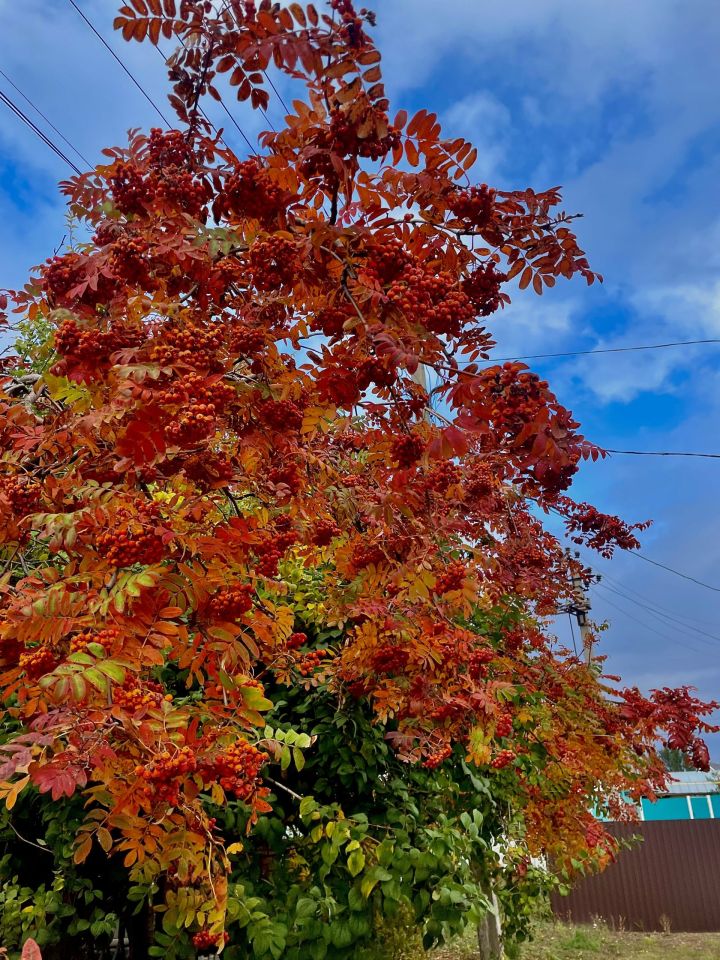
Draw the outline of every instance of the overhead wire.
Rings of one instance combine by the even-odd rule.
[[[676,341],[657,344],[631,346],[627,347],[604,348],[531,355],[519,355],[503,357],[489,358],[494,362],[506,362],[516,360],[541,359],[548,359],[599,354],[606,354],[652,350],[703,344],[720,344],[720,338],[708,338],[683,341]]]
[[[605,603],[621,613],[629,619],[635,622],[648,632],[674,644],[678,642],[678,637],[666,634],[649,625],[643,620],[636,616],[605,596],[601,595],[598,599],[603,603]],[[685,638],[683,638],[684,644],[695,652],[702,654],[707,654],[706,650],[695,646]]]
[[[720,636],[708,633],[692,625],[688,622],[678,617],[660,612],[652,605],[634,599],[624,592],[605,583],[596,584],[600,590],[609,592],[632,604],[645,610],[666,626],[678,626],[685,630],[689,630],[699,635],[697,640],[717,649],[716,644],[720,642]]]
[[[648,557],[642,553],[631,550],[626,550],[628,554],[644,561],[700,586],[715,592],[720,593],[720,587],[713,586],[692,576],[683,573],[669,566]]]
[[[169,128],[171,124],[152,98],[129,69],[124,62],[117,54],[74,0],[67,0],[76,11],[93,33],[119,65],[143,96],[150,104],[162,119],[165,126]]]
[[[720,453],[691,452],[673,451],[645,451],[602,448],[607,453],[621,455],[664,457],[697,458],[720,459]]]
[[[71,167],[75,173],[80,177],[81,171],[77,166],[14,102],[11,98],[6,95],[3,91],[0,91],[0,102],[2,102],[44,142],[55,154]]]
[[[677,611],[670,608],[628,586],[626,582],[615,577],[603,570],[600,574],[603,583],[609,583],[615,586],[616,590],[622,590],[629,594],[634,601],[641,601],[651,605],[657,610],[664,613],[669,616],[676,616]],[[684,620],[692,622],[704,628],[712,628],[716,626],[716,621],[703,620],[683,613]]]
[[[91,163],[57,127],[53,123],[46,115],[14,82],[1,68],[0,74],[14,89],[61,139],[80,159],[88,168],[93,167]]]

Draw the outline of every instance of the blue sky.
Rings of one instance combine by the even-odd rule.
[[[375,0],[388,87],[395,107],[436,109],[449,133],[466,136],[480,147],[475,177],[505,188],[564,186],[565,209],[585,214],[577,227],[593,267],[606,276],[603,287],[564,282],[541,299],[519,294],[511,307],[493,319],[499,355],[530,354],[720,337],[720,58],[720,23],[715,0],[514,0],[512,4],[477,0]],[[719,588],[708,591],[628,555],[592,563],[607,578],[593,593],[594,615],[611,623],[601,642],[613,672],[642,687],[687,683],[720,700],[720,461],[618,457],[582,468],[575,494],[630,520],[654,519],[654,526],[642,537],[645,555]],[[587,436],[607,447],[720,452],[720,344],[667,350],[532,362],[582,422]],[[158,117],[67,2],[52,0],[0,0],[0,34],[5,40],[1,67],[92,162],[103,146],[124,143],[127,128],[158,125]],[[29,267],[49,255],[65,234],[64,211],[56,182],[69,173],[62,163],[0,104],[0,287],[22,284]],[[124,44],[111,34],[115,0],[81,0],[82,7],[164,110],[165,77],[162,60],[151,47]],[[266,124],[246,107],[232,104],[233,113],[251,139]],[[244,144],[230,126],[226,138],[241,152]],[[214,104],[209,108],[218,126],[228,123]],[[279,121],[282,107],[273,99],[269,114]],[[1,76],[0,90],[18,97]],[[720,761],[720,736],[711,745]],[[569,636],[566,621],[558,633]]]

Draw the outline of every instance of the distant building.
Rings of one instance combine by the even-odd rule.
[[[713,770],[707,773],[698,771],[674,772],[664,794],[654,803],[643,798],[640,805],[640,819],[646,821],[720,819],[720,771]]]

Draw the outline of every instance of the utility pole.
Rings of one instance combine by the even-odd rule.
[[[589,616],[591,605],[588,593],[588,582],[579,574],[579,566],[577,562],[580,556],[579,552],[575,551],[574,558],[570,549],[566,549],[566,553],[569,562],[568,570],[573,590],[573,599],[566,609],[568,613],[576,618],[581,636],[587,664],[591,663],[592,653],[593,635],[589,625]],[[590,580],[595,583],[600,582],[601,576],[595,573]]]

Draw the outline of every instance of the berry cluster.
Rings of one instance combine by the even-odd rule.
[[[497,488],[497,480],[492,471],[491,467],[485,463],[479,463],[475,465],[473,476],[465,483],[465,497],[468,502],[475,502],[483,499],[491,495]]]
[[[456,484],[460,481],[462,474],[460,470],[455,464],[448,460],[444,460],[434,466],[428,473],[426,479],[426,486],[431,490],[437,493],[445,493],[452,485]]]
[[[293,241],[283,237],[273,235],[265,239],[255,241],[248,254],[248,264],[256,287],[262,291],[270,291],[292,286],[301,266],[299,252],[297,246]]]
[[[290,400],[275,400],[269,397],[258,404],[256,410],[257,417],[266,425],[277,432],[298,431],[302,425],[303,415],[297,404]]]
[[[332,152],[345,157],[360,157],[376,161],[384,158],[400,141],[399,132],[393,127],[388,127],[386,115],[371,106],[369,102],[361,101],[353,103],[349,109],[334,108],[331,112],[327,146]],[[382,135],[378,132],[384,129],[388,131]],[[361,133],[369,133],[368,135],[362,137]]]
[[[115,325],[104,331],[96,328],[81,329],[75,320],[67,319],[62,322],[54,334],[54,346],[62,356],[86,364],[91,368],[107,365],[112,354],[123,348],[136,345],[140,342],[142,335],[141,331]]]
[[[425,449],[425,443],[421,437],[416,434],[402,434],[394,438],[392,445],[391,452],[392,457],[401,469],[406,469],[414,465],[421,457]]]
[[[401,276],[390,284],[387,291],[388,300],[400,309],[410,319],[436,334],[452,336],[459,335],[465,325],[472,322],[475,316],[475,308],[465,293],[459,288],[455,279],[449,273],[443,272],[437,273],[425,265],[417,264],[406,269]]]
[[[222,589],[212,597],[208,605],[208,609],[212,619],[227,622],[233,622],[238,620],[246,613],[252,609],[254,592],[253,588],[246,584],[238,584],[232,587]]]
[[[362,541],[355,545],[352,552],[352,562],[354,567],[359,570],[372,565],[377,566],[385,561],[386,557],[380,545],[376,543]]]
[[[303,632],[293,632],[286,642],[287,649],[292,650],[297,649],[306,644],[308,640],[307,635]]]
[[[218,934],[213,934],[207,929],[203,929],[192,936],[192,943],[198,950],[203,951],[214,950],[219,946],[221,939],[226,943],[229,942],[229,935],[227,932],[223,933],[222,937]]]
[[[180,445],[196,443],[215,433],[218,414],[231,405],[237,396],[236,391],[228,384],[218,381],[209,382],[196,374],[190,374],[177,380],[169,387],[159,393],[158,401],[164,408],[175,408],[180,411],[176,419],[166,425],[164,433],[169,442]]]
[[[322,648],[314,650],[302,657],[297,664],[297,669],[304,678],[309,676],[322,666],[323,661],[327,660],[331,653],[329,649]]]
[[[96,539],[97,552],[111,565],[120,568],[137,564],[150,565],[160,562],[164,554],[164,546],[162,537],[151,525],[155,518],[153,509],[143,506],[135,516],[124,509],[120,509],[116,516],[116,527],[99,533]]]
[[[506,713],[500,716],[496,723],[495,732],[498,737],[508,737],[512,733],[513,727],[512,715]]]
[[[266,332],[264,329],[251,327],[245,324],[239,324],[231,330],[230,347],[234,355],[247,358],[255,357],[262,351],[266,344]]]
[[[516,759],[517,754],[512,750],[508,749],[504,749],[497,754],[493,759],[490,764],[493,769],[499,770],[505,768]]]
[[[462,282],[462,289],[473,305],[477,314],[484,317],[489,316],[497,310],[501,304],[510,302],[508,295],[500,293],[500,285],[507,279],[506,275],[497,271],[494,262],[483,266],[479,267],[466,276]]]
[[[360,392],[366,389],[373,383],[380,387],[391,387],[397,379],[397,369],[376,357],[369,357],[362,360],[355,370],[355,378]]]
[[[142,791],[146,797],[155,799],[173,806],[177,805],[179,801],[180,786],[178,781],[187,775],[196,771],[198,765],[194,750],[188,746],[183,746],[173,756],[167,750],[157,759],[144,766],[136,766],[135,771],[136,776],[145,781]]]
[[[229,214],[236,217],[257,219],[265,223],[276,218],[286,210],[292,198],[290,193],[280,187],[272,178],[269,172],[258,159],[252,158],[237,164],[232,174],[225,182],[222,191],[215,202],[213,212],[217,221]]]
[[[225,791],[242,800],[248,800],[256,789],[259,772],[268,759],[268,755],[261,751],[244,739],[240,739],[212,760],[202,764],[201,771],[204,781],[217,780]]]
[[[496,191],[490,188],[485,184],[458,191],[451,197],[448,204],[453,213],[471,227],[477,230],[481,230],[489,225],[493,220],[495,208]]]
[[[478,679],[483,677],[487,674],[486,666],[495,659],[497,655],[493,649],[488,647],[474,650],[471,654],[468,661],[468,672],[473,679]]]
[[[113,693],[113,700],[114,704],[133,714],[148,708],[158,708],[164,699],[169,702],[172,698],[171,694],[164,695],[162,686],[152,681],[139,682],[136,678],[127,677],[121,687],[115,687]]]
[[[121,636],[120,632],[117,628],[111,627],[95,632],[85,632],[77,634],[71,639],[69,648],[71,653],[84,650],[87,645],[91,643],[95,643],[101,645],[107,652],[113,649],[117,644]]]
[[[115,277],[129,283],[147,288],[155,285],[151,281],[150,267],[151,265],[147,256],[150,249],[150,244],[140,236],[128,234],[122,236],[113,243],[109,259],[109,265]]]
[[[423,763],[423,766],[429,769],[433,769],[437,767],[452,755],[452,748],[447,744],[428,756]]]
[[[286,487],[292,495],[297,494],[302,488],[303,484],[303,480],[297,464],[292,462],[287,462],[272,468],[268,474],[268,481],[276,487]],[[276,497],[280,500],[281,491],[276,491]]]
[[[256,570],[260,575],[272,578],[277,576],[279,562],[290,547],[297,542],[298,537],[296,532],[290,528],[282,529],[279,521],[284,518],[279,518],[276,522],[276,531],[272,533],[267,533],[259,543],[252,548],[257,558]]]
[[[48,260],[43,271],[43,287],[51,305],[69,308],[81,304],[94,308],[97,304],[109,302],[114,291],[113,283],[110,278],[101,273],[94,275],[94,285],[90,285],[85,259],[79,254],[71,252],[61,256],[56,256]]]
[[[453,562],[447,566],[446,570],[437,578],[435,589],[435,593],[439,595],[443,595],[449,592],[462,589],[467,574],[467,570],[464,564],[460,562]]]
[[[110,179],[111,191],[116,207],[125,214],[141,216],[158,207],[169,207],[203,220],[207,216],[206,208],[211,192],[207,182],[192,171],[192,150],[179,131],[164,132],[156,129],[152,131],[147,148],[148,167],[144,168],[134,161],[119,161],[115,163]]]
[[[46,647],[38,647],[20,655],[19,660],[19,664],[20,669],[24,670],[28,678],[33,679],[37,679],[53,670],[56,665],[56,659],[51,650]]]
[[[232,462],[220,454],[207,453],[202,455],[194,455],[185,461],[183,469],[186,477],[196,483],[201,489],[218,489],[227,485],[234,475],[235,471]]]
[[[321,330],[327,337],[339,337],[343,335],[344,331],[344,327],[347,322],[356,316],[349,305],[343,306],[331,305],[322,309],[310,318],[310,325],[312,330]]]
[[[221,358],[225,332],[220,325],[206,326],[191,322],[182,324],[170,322],[161,327],[161,339],[152,341],[149,357],[150,361],[155,363],[187,366],[196,369],[219,370],[223,368],[223,362]]]
[[[406,651],[394,646],[387,644],[380,648],[373,656],[372,661],[373,669],[379,674],[395,674],[403,672],[407,665],[409,659],[409,655]]]
[[[327,546],[331,543],[333,539],[341,534],[341,529],[333,519],[328,518],[324,518],[315,522],[312,529],[311,538],[311,542],[315,545],[321,547]]]
[[[390,237],[384,240],[375,238],[366,250],[367,258],[362,273],[379,286],[385,286],[394,280],[406,269],[412,264],[412,259],[401,239]]]
[[[17,516],[25,516],[34,512],[38,509],[40,498],[41,487],[36,481],[20,476],[7,476],[0,479],[0,497],[6,501],[13,513]]]

